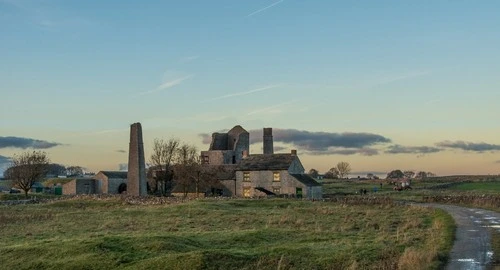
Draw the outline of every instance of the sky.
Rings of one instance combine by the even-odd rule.
[[[285,0],[169,0],[157,1],[107,0],[0,0],[0,175],[14,155],[33,150],[46,151],[53,163],[86,167],[88,171],[117,170],[127,161],[130,123],[141,122],[147,161],[155,138],[176,138],[207,151],[210,134],[240,125],[251,133],[251,154],[262,153],[262,127],[273,127],[275,152],[286,152],[296,148],[306,170],[314,168],[323,173],[341,161],[350,162],[353,176],[369,173],[383,174],[395,169],[433,172],[439,175],[470,174],[500,174],[500,75],[500,1],[428,1],[372,0],[350,1],[319,0],[313,1]]]

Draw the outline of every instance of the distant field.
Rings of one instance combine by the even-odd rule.
[[[500,192],[500,181],[498,182],[478,182],[462,183],[450,187],[451,190],[468,191],[473,191],[494,192]]]
[[[213,199],[158,205],[132,205],[116,197],[103,200],[77,199],[34,205],[0,206],[0,261],[4,269],[107,269],[111,268],[140,269],[387,269],[403,268],[408,269],[439,269],[448,254],[453,238],[453,222],[449,216],[438,210],[416,207],[400,206],[371,199],[361,199],[353,203],[316,202],[285,199],[272,199],[254,200],[232,199],[223,200]]]

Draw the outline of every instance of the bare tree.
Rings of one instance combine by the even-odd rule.
[[[28,192],[32,187],[35,182],[43,177],[47,173],[50,161],[46,153],[42,151],[35,151],[31,152],[25,152],[19,155],[15,155],[12,159],[12,164],[10,168],[6,171],[8,175],[5,176],[13,181],[14,186],[23,190],[27,198],[28,196]]]
[[[409,179],[413,178],[415,176],[415,172],[410,170],[407,170],[403,172],[404,176]]]
[[[182,144],[176,151],[174,171],[175,185],[179,187],[183,192],[186,197],[190,189],[190,188],[194,186],[196,191],[195,191],[198,196],[199,187],[198,183],[199,179],[199,175],[201,172],[201,168],[199,167],[201,163],[199,158],[197,155],[197,148],[188,144]]]
[[[67,176],[71,176],[69,177],[76,176],[80,176],[84,174],[83,167],[77,166],[70,166],[66,168],[66,172]]]
[[[314,178],[317,178],[319,174],[318,170],[317,170],[313,168],[309,170],[308,175]]]
[[[152,165],[151,169],[156,171],[152,175],[155,181],[155,184],[153,192],[156,193],[158,190],[160,185],[162,186],[161,193],[166,195],[171,186],[172,176],[170,172],[171,170],[171,166],[176,157],[180,143],[179,139],[172,138],[167,141],[161,139],[155,138],[153,144],[153,152],[150,158],[150,162]]]
[[[351,171],[351,167],[349,163],[347,162],[341,161],[343,162],[339,162],[336,167],[338,171],[339,175],[339,178],[344,179],[342,178],[347,178],[349,174]]]

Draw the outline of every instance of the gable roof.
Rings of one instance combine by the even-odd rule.
[[[127,171],[100,171],[100,173],[104,174],[106,177],[111,178],[116,178],[127,179]]]
[[[297,157],[296,155],[288,154],[258,154],[256,155],[251,155],[247,157],[242,159],[238,167],[238,170],[258,171],[263,170],[288,170],[292,163]]]
[[[319,183],[310,176],[306,174],[289,174],[300,182],[307,186],[321,186],[321,184]]]

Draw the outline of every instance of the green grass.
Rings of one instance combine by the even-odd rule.
[[[418,207],[397,206],[390,203],[370,204],[354,204],[277,199],[263,200],[222,200],[210,199],[160,205],[132,205],[118,197],[101,200],[79,199],[54,201],[50,203],[34,205],[0,206],[0,260],[5,269],[106,269],[113,268],[136,269],[363,269],[391,269],[415,266],[419,269],[439,269],[445,260],[453,239],[453,229],[448,216],[441,211]]]
[[[496,181],[498,182],[474,182],[462,183],[450,187],[450,190],[467,191],[485,192],[488,193],[499,193],[500,191],[500,181]]]

